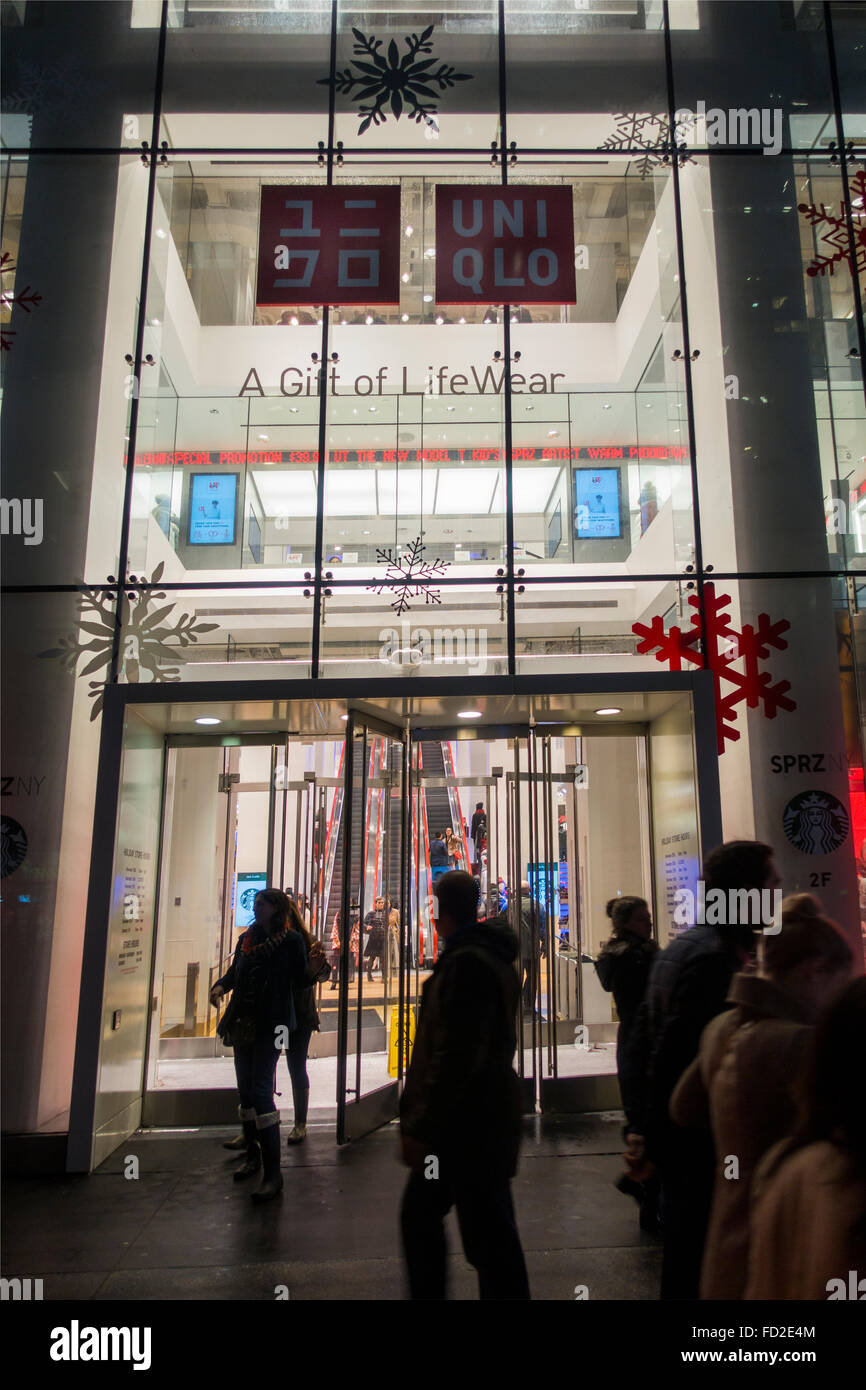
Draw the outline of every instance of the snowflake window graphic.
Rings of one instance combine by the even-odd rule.
[[[824,204],[798,204],[798,210],[816,230],[818,243],[823,242],[827,249],[826,255],[818,248],[812,263],[807,267],[807,274],[812,277],[834,274],[836,264],[846,261],[852,276],[866,271],[866,171],[861,171],[850,181],[851,199],[850,210],[843,202],[839,216],[832,215]],[[849,233],[849,225],[846,211],[850,211],[854,228],[853,245]]]
[[[377,550],[377,560],[389,566],[385,579],[372,581],[366,588],[381,595],[387,589],[393,592],[394,596],[390,606],[399,615],[410,608],[409,599],[418,597],[423,593],[426,605],[442,603],[439,590],[432,585],[432,581],[445,573],[450,563],[437,557],[433,562],[424,561],[423,554],[426,548],[420,537],[414,539],[403,554],[393,552],[391,548]]]
[[[0,306],[10,311],[16,306],[28,314],[41,303],[42,295],[27,285],[19,292],[3,290],[0,294]],[[5,322],[0,327],[0,351],[10,351],[12,347],[11,339],[16,335],[17,330],[11,329]],[[0,258],[0,275],[14,272],[16,264],[9,252],[4,252]]]
[[[432,53],[431,37],[435,26],[430,25],[419,35],[414,33],[405,37],[406,53],[401,57],[396,40],[390,39],[386,56],[380,53],[384,40],[366,36],[360,29],[353,28],[355,58],[348,67],[329,78],[319,79],[320,85],[334,85],[336,91],[360,103],[358,135],[362,134],[372,125],[381,125],[387,118],[385,109],[388,105],[395,121],[405,113],[410,120],[425,124],[430,131],[439,133],[436,118],[438,97],[457,83],[473,80],[471,74],[457,72],[453,65],[431,58],[419,59],[419,55]]]
[[[674,125],[672,138],[669,118],[663,115],[648,113],[629,112],[614,114],[615,130],[598,149],[632,152],[637,155],[635,162],[638,176],[644,180],[657,166],[670,161],[672,150],[681,141],[684,131],[693,124],[694,116],[690,121],[685,115]],[[683,162],[690,159],[681,148],[680,157]]]
[[[217,623],[198,623],[188,614],[180,614],[171,627],[165,621],[175,608],[174,602],[149,612],[152,602],[166,599],[165,592],[156,592],[165,564],[159,563],[148,581],[130,576],[130,582],[137,582],[138,592],[124,591],[121,601],[121,655],[124,679],[132,684],[141,681],[143,671],[149,672],[153,682],[177,683],[181,679],[178,666],[166,666],[164,662],[184,662],[182,649],[198,642],[198,637],[217,628]],[[63,635],[59,646],[39,653],[40,657],[58,659],[65,669],[74,672],[80,656],[86,652],[95,653],[78,674],[83,677],[100,671],[104,679],[90,681],[89,697],[94,700],[90,720],[95,720],[102,709],[115,632],[114,592],[85,589],[81,605],[80,633],[89,637]],[[178,646],[168,646],[173,640]]]
[[[717,742],[719,755],[725,751],[727,741],[738,741],[741,735],[735,726],[738,705],[744,702],[749,709],[762,708],[765,717],[774,719],[779,710],[792,711],[798,706],[787,694],[791,683],[785,680],[773,684],[770,673],[760,670],[760,662],[768,657],[771,649],[784,650],[788,645],[782,635],[791,627],[787,620],[772,622],[766,613],[759,613],[756,626],[745,625],[739,633],[729,623],[730,595],[716,595],[714,583],[709,582],[704,585],[705,620],[700,617],[698,595],[690,596],[688,602],[695,611],[691,616],[691,629],[684,631],[673,625],[666,633],[662,617],[657,615],[650,624],[634,623],[632,629],[639,638],[636,648],[638,654],[656,653],[656,661],[667,662],[671,671],[682,670],[684,661],[704,670],[704,661],[700,648],[702,633],[706,636],[707,664],[715,680]],[[741,660],[744,670],[736,669]]]

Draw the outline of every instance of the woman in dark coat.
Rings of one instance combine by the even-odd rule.
[[[650,971],[658,946],[652,938],[652,921],[647,902],[640,897],[626,896],[612,899],[607,903],[606,912],[613,922],[613,935],[603,946],[594,966],[604,989],[613,994],[619,1021],[616,1056],[619,1085],[626,1118],[624,1136],[628,1144],[638,1113],[640,1075],[635,1075],[635,1060],[632,1056],[632,1034],[636,1018],[646,990]],[[656,1229],[657,1181],[653,1179],[646,1182],[636,1182],[625,1174],[616,1184],[621,1190],[635,1197],[641,1205],[641,1227],[650,1230]]]
[[[266,889],[255,897],[254,921],[239,941],[231,967],[212,989],[210,1002],[215,1006],[227,992],[232,996],[217,1030],[225,1043],[233,1048],[241,1119],[247,1146],[246,1160],[233,1176],[239,1182],[264,1168],[262,1185],[252,1194],[253,1202],[264,1202],[277,1196],[283,1185],[280,1169],[279,1113],[274,1102],[275,1066],[296,1022],[294,988],[304,977],[307,953],[302,935],[287,928],[292,902],[277,889]]]
[[[629,1041],[638,1010],[645,992],[651,966],[658,947],[652,939],[652,921],[646,901],[635,896],[613,898],[607,905],[606,912],[613,922],[613,935],[603,946],[594,966],[603,988],[613,994],[619,1021],[617,1041],[617,1072],[627,1120],[631,1120],[631,1081],[628,1065]]]

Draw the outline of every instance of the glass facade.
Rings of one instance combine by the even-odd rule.
[[[711,0],[444,0],[430,8],[396,0],[360,9],[340,0],[136,0],[104,6],[4,4],[2,404],[7,747],[17,759],[4,801],[4,869],[25,836],[26,856],[9,874],[11,919],[37,943],[34,1070],[7,1124],[22,1131],[64,1126],[72,1063],[53,1063],[70,1021],[56,1003],[62,974],[80,966],[104,686],[202,682],[307,681],[311,701],[321,680],[386,681],[405,671],[405,650],[438,643],[423,678],[461,678],[477,694],[491,678],[538,682],[708,667],[714,671],[724,834],[779,842],[785,888],[820,891],[831,913],[857,934],[866,901],[866,793],[863,782],[866,567],[866,89],[862,6],[715,3]],[[574,293],[530,294],[553,264],[533,253],[491,293],[446,294],[446,270],[473,281],[483,264],[464,222],[465,252],[446,247],[436,211],[459,186],[454,217],[480,219],[483,206],[514,230],[516,189],[541,246],[547,234],[538,200],[562,210],[551,233],[573,262]],[[389,302],[362,302],[364,227],[349,239],[342,285],[311,304],[303,293],[295,241],[335,189],[342,209],[376,207],[378,246],[397,277]],[[260,292],[270,252],[260,219],[269,196],[291,203],[284,299]],[[830,828],[817,848],[786,834],[785,815],[807,793]],[[325,261],[344,227],[315,242]]]

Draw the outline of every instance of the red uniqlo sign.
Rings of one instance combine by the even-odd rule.
[[[399,304],[400,186],[278,186],[262,186],[260,218],[257,305],[394,305]]]
[[[575,281],[572,188],[565,186],[440,186],[436,187],[436,301],[443,304],[538,303],[575,303]]]

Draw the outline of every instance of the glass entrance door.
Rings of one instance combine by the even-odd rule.
[[[411,795],[407,737],[398,727],[353,710],[347,722],[342,795],[343,820],[341,902],[335,926],[339,947],[339,1010],[337,1056],[337,1139],[340,1144],[359,1137],[396,1117],[400,1082],[404,1071],[414,1016],[410,1004],[411,876],[409,868],[409,804]]]

